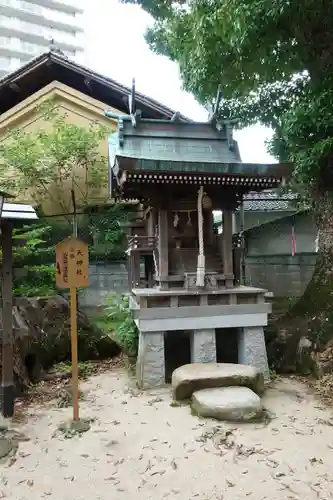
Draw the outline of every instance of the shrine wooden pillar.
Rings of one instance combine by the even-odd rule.
[[[168,277],[169,268],[168,257],[169,259],[168,250],[168,211],[163,208],[159,208],[158,213],[158,233],[159,237],[158,242],[158,270],[160,282],[162,287],[168,288],[167,282],[164,281],[163,285],[163,280]]]
[[[154,257],[153,253],[155,248],[152,248],[152,255],[146,257],[145,262],[145,266],[146,280],[148,284],[148,287],[153,287],[155,282],[154,281],[154,274],[156,274],[154,263]],[[152,238],[152,237],[156,236],[156,214],[155,210],[152,206],[147,216],[147,227],[146,225],[147,232],[147,236]]]
[[[141,265],[140,252],[139,250],[134,250],[132,253],[133,273],[132,277],[133,281],[133,286],[134,288],[138,288],[140,284],[140,270],[141,272],[140,265]]]
[[[233,211],[229,209],[223,209],[223,266],[225,275],[231,276],[232,277],[226,280],[226,287],[232,287],[234,283],[233,276],[233,254],[232,241],[233,219]]]

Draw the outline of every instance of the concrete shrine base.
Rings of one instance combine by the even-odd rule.
[[[157,387],[165,384],[165,333],[172,331],[190,331],[190,355],[191,363],[213,363],[217,362],[216,345],[218,330],[226,328],[233,328],[237,336],[238,352],[238,363],[253,366],[263,373],[265,380],[269,381],[269,372],[263,327],[267,324],[268,313],[272,310],[270,304],[265,303],[265,290],[249,287],[235,287],[235,288],[207,292],[182,290],[136,289],[132,291],[131,305],[139,332],[139,345],[137,363],[137,378],[138,386],[143,389]]]

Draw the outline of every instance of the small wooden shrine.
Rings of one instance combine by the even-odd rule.
[[[139,199],[143,208],[141,220],[133,222],[128,234],[129,284],[132,307],[140,335],[137,369],[138,384],[142,387],[153,387],[165,383],[165,365],[166,361],[165,340],[170,333],[180,336],[185,332],[190,337],[189,362],[209,362],[222,361],[217,354],[217,345],[224,328],[237,338],[237,358],[239,362],[256,366],[268,377],[268,368],[263,329],[271,306],[265,303],[265,290],[239,285],[234,273],[232,215],[246,192],[277,187],[290,171],[290,165],[242,163],[237,144],[227,123],[217,123],[214,114],[208,123],[181,122],[176,115],[170,120],[143,119],[139,111],[133,111],[127,116],[119,116],[106,112],[107,116],[118,119],[118,131],[109,137],[109,179],[110,195],[124,199]],[[213,230],[213,210],[223,211],[223,234],[219,235]]]

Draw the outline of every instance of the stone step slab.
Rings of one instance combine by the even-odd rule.
[[[194,392],[199,390],[218,387],[239,386],[244,386],[249,388],[259,395],[263,393],[264,389],[264,377],[262,373],[254,367],[240,364],[222,363],[192,363],[180,367],[175,370],[172,375],[172,380],[173,396],[174,400],[179,401],[190,398]]]
[[[193,393],[191,406],[195,413],[202,417],[235,422],[250,422],[262,416],[263,408],[261,402],[260,397],[247,387],[236,386],[229,387],[206,389],[201,390]]]

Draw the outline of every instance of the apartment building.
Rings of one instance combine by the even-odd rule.
[[[74,4],[74,0],[0,0],[0,77],[16,69],[29,60],[50,48],[52,44],[62,51],[65,55],[79,63],[83,63],[84,47],[83,10]]]

